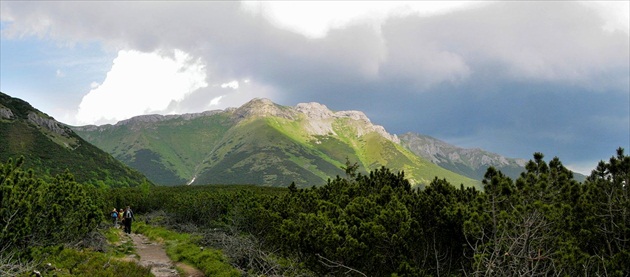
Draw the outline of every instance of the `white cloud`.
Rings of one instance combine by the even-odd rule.
[[[209,108],[214,106],[218,106],[219,105],[221,100],[223,97],[224,96],[220,96],[213,98],[208,105]]]
[[[352,24],[360,23],[373,25],[377,29],[390,16],[404,16],[412,14],[423,15],[429,15],[442,14],[473,5],[478,5],[482,2],[454,1],[298,1],[242,1],[241,6],[245,11],[264,17],[277,27],[298,33],[310,38],[320,38],[325,37],[330,29],[342,28]]]
[[[331,2],[279,1],[238,3],[232,1],[148,2],[130,1],[113,4],[106,2],[0,1],[3,24],[2,39],[34,36],[58,42],[95,42],[109,49],[135,49],[146,53],[161,49],[180,49],[207,62],[206,75],[211,86],[195,90],[188,88],[163,92],[167,78],[161,76],[137,77],[144,69],[125,71],[123,54],[119,57],[104,82],[99,78],[87,78],[86,85],[94,79],[103,85],[94,86],[81,105],[81,116],[85,121],[105,123],[149,112],[182,113],[239,106],[254,97],[267,97],[283,105],[313,100],[344,109],[353,108],[389,120],[388,130],[425,132],[437,136],[470,136],[489,149],[516,157],[550,149],[563,156],[575,145],[573,152],[590,159],[605,146],[608,150],[627,145],[628,116],[628,2],[587,2],[553,1],[472,3],[442,2]],[[619,128],[601,128],[601,133],[584,131],[589,113],[618,119]],[[551,140],[541,130],[557,131],[565,125],[575,140]],[[494,125],[507,133],[499,137],[478,130]],[[179,71],[204,74],[190,68],[198,62],[192,60]],[[126,74],[142,85],[134,87],[121,80]],[[75,110],[77,101],[59,101]],[[238,80],[238,90],[227,86],[232,80]],[[536,109],[541,104],[549,104],[549,110]],[[49,93],[52,89],[46,86],[41,93]],[[603,96],[592,92],[611,92]],[[177,60],[160,56],[159,60]],[[521,143],[528,133],[528,143]],[[251,78],[251,84],[242,79]]]
[[[221,84],[221,88],[230,88],[235,90],[239,88],[239,82],[235,80],[230,82]]]
[[[113,65],[102,85],[92,83],[93,89],[82,98],[77,116],[77,122],[84,124],[90,124],[111,123],[137,115],[160,112],[166,109],[172,101],[178,101],[182,99],[188,94],[196,90],[207,86],[206,80],[205,65],[199,60],[192,59],[187,53],[177,50],[170,56],[164,55],[158,52],[150,53],[144,53],[136,51],[123,50],[118,52],[118,57],[113,61]]]
[[[596,10],[604,21],[604,25],[602,27],[603,30],[610,32],[621,31],[630,34],[630,1],[584,1],[583,4]]]

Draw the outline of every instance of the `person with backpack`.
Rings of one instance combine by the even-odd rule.
[[[124,227],[124,210],[121,208],[118,213],[118,222],[120,222],[119,228],[120,227],[122,230]]]
[[[132,221],[134,217],[133,213],[130,207],[131,206],[127,206],[123,217],[124,219],[125,233],[130,234],[131,232]]]
[[[111,213],[111,217],[114,228],[118,227],[118,218],[119,216],[117,211],[115,207]]]

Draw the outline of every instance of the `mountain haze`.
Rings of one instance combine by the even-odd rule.
[[[70,128],[44,113],[34,108],[28,103],[0,92],[0,162],[5,162],[10,158],[15,160],[22,156],[25,158],[25,167],[32,168],[35,172],[51,176],[62,173],[67,169],[73,174],[76,180],[82,183],[105,186],[137,186],[148,181],[141,173],[126,166],[108,154],[84,140]]]
[[[157,115],[138,116],[112,125],[74,127],[75,131],[81,136],[130,166],[136,168],[157,184],[167,185],[190,184],[257,184],[273,186],[286,186],[293,182],[300,186],[323,185],[329,177],[346,175],[342,169],[347,159],[351,162],[356,162],[364,172],[384,166],[394,170],[403,170],[406,176],[415,184],[428,184],[434,177],[445,178],[454,184],[479,185],[479,181],[451,172],[424,159],[401,146],[398,137],[387,133],[382,126],[375,125],[360,111],[345,111],[333,112],[323,105],[316,103],[302,103],[292,107],[278,105],[267,99],[255,99],[238,108],[194,114],[161,116]]]
[[[462,175],[479,180],[483,179],[488,167],[492,166],[501,171],[508,176],[515,179],[524,171],[527,160],[523,159],[519,159],[507,158],[503,156],[480,149],[466,149],[455,146],[429,136],[412,133],[406,133],[400,136],[401,144],[414,153],[442,167]]]
[[[478,148],[468,149],[455,146],[429,136],[413,133],[406,133],[400,136],[401,145],[418,155],[446,169],[473,179],[482,180],[488,168],[493,167],[514,180],[518,178],[524,170],[528,160],[524,159],[509,158],[498,154],[489,152]],[[581,182],[585,180],[587,176],[573,172],[574,177],[577,181]]]

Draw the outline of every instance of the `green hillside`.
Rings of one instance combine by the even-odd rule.
[[[308,148],[317,150],[321,158],[338,169],[343,165],[346,159],[358,162],[364,172],[374,170],[383,166],[398,170],[402,170],[414,185],[430,183],[435,177],[446,178],[455,184],[464,184],[468,186],[475,186],[478,182],[447,170],[429,162],[415,155],[398,144],[391,141],[376,132],[371,132],[361,136],[356,135],[364,123],[346,118],[339,118],[332,123],[333,131],[338,135],[318,136],[310,136],[304,133],[305,120],[296,120],[297,124],[282,119],[269,120],[272,126],[282,131],[286,136],[290,136],[297,140],[301,139],[300,143]]]
[[[36,173],[51,176],[62,173],[67,169],[73,174],[78,182],[102,186],[120,187],[133,186],[138,186],[144,182],[149,182],[141,173],[126,166],[105,152],[89,143],[74,133],[71,129],[32,107],[28,102],[0,93],[0,161],[6,161],[10,158],[15,159],[23,155],[25,159],[25,166],[33,169]]]
[[[446,178],[454,184],[479,185],[478,181],[450,172],[419,157],[382,134],[362,113],[354,112],[333,113],[322,105],[311,104],[297,108],[281,106],[264,99],[255,99],[238,108],[197,114],[164,116],[156,115],[140,116],[111,125],[74,127],[77,133],[126,164],[142,172],[152,181],[161,185],[202,184],[254,184],[272,186],[286,186],[293,182],[300,186],[323,185],[328,178],[345,174],[341,168],[347,160],[359,163],[362,172],[366,172],[384,166],[396,170],[404,170],[407,177],[416,185],[427,184],[436,177]]]
[[[228,132],[223,140],[203,164],[201,173],[196,179],[194,183],[199,184],[217,183],[238,184],[267,184],[277,186],[287,186],[292,182],[302,185],[322,185],[328,177],[344,173],[341,169],[325,159],[320,153],[287,136],[275,128],[270,127],[266,118],[258,118],[237,125]]]
[[[131,121],[121,124],[113,125],[76,127],[74,128],[77,133],[126,164],[142,172],[151,180],[162,185],[177,185],[184,184],[194,176],[196,168],[203,162],[206,156],[223,137],[231,123],[225,115],[215,115],[199,117],[188,120],[174,119],[156,122],[139,122]]]

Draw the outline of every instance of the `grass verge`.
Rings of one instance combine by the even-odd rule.
[[[231,277],[236,277],[241,276],[241,272],[228,263],[227,259],[220,250],[203,248],[197,244],[199,238],[187,234],[174,232],[161,227],[152,226],[138,220],[134,225],[135,232],[142,234],[155,241],[164,242],[166,247],[166,253],[174,262],[182,262],[193,266],[203,271],[206,276]]]
[[[35,272],[39,272],[42,276],[81,276],[104,277],[113,276],[145,277],[152,276],[149,269],[141,266],[134,262],[123,258],[136,253],[132,241],[121,241],[121,230],[113,228],[103,228],[89,238],[98,242],[96,249],[90,246],[81,248],[60,245],[44,247],[36,247],[30,248],[26,254],[29,260],[34,262],[32,269],[27,272],[23,271],[14,275],[18,276],[34,276]]]

